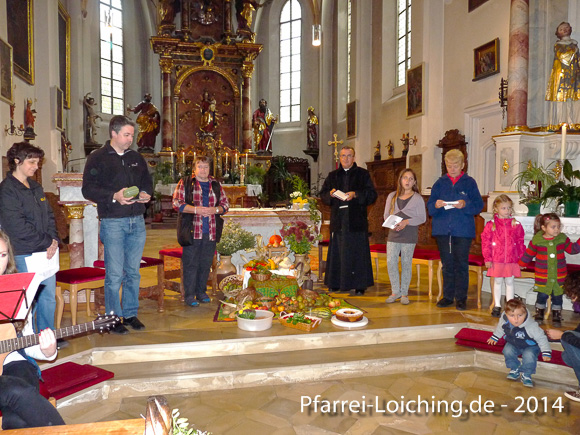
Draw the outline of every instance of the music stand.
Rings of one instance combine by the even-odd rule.
[[[30,307],[29,299],[27,296],[27,292],[31,286],[35,273],[19,273],[15,274],[0,275],[0,321],[5,320],[20,320],[25,318]],[[24,314],[18,315],[21,310],[24,301],[25,307]],[[30,300],[31,303],[36,291],[35,289]]]

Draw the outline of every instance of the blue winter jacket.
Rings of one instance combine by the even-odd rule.
[[[432,236],[445,236],[449,235],[457,237],[475,238],[475,225],[474,216],[480,213],[483,208],[483,202],[476,181],[465,173],[454,185],[447,174],[438,179],[433,186],[430,197],[427,203],[428,214],[432,217]],[[461,209],[454,208],[447,210],[443,207],[436,209],[435,204],[438,199],[445,201],[452,201],[465,200],[465,207]]]

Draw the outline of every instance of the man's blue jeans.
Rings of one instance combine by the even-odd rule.
[[[33,306],[33,315],[37,318],[33,325],[34,330],[36,334],[47,328],[54,329],[55,319],[56,299],[55,301],[56,275],[54,275],[41,282],[35,298],[36,303]],[[15,261],[18,272],[28,272],[25,259],[31,255],[19,255],[15,257]]]
[[[123,218],[107,218],[101,220],[100,229],[100,239],[104,246],[104,256],[106,276],[105,281],[105,305],[107,314],[113,313],[126,318],[135,317],[138,312],[139,303],[138,299],[140,282],[140,263],[146,240],[146,231],[143,215]],[[122,302],[119,293],[122,285]]]
[[[538,345],[529,346],[523,349],[520,349],[510,343],[506,343],[502,353],[504,354],[506,365],[511,371],[519,368],[520,372],[525,374],[530,375],[535,373],[539,355],[541,351]],[[522,360],[521,365],[518,357],[520,355],[522,355]]]
[[[564,349],[562,356],[563,361],[569,366],[572,367],[580,385],[580,348],[575,346],[568,343],[561,339],[561,344]],[[568,331],[567,334],[569,333],[573,334],[578,337],[580,337],[580,332],[574,331]]]
[[[466,301],[467,297],[469,282],[469,252],[472,242],[471,238],[448,236],[435,236],[440,254],[442,264],[443,286],[443,295],[446,300]]]

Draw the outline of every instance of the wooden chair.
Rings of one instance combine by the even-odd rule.
[[[379,260],[380,254],[385,254],[386,256],[386,244],[372,244],[374,245],[370,245],[371,260],[372,259],[374,259],[376,272],[376,277],[378,280],[379,274]]]
[[[164,263],[160,258],[146,257],[142,257],[140,265],[140,268],[157,267],[157,284],[149,287],[140,287],[139,292],[139,299],[152,299],[157,301],[158,305],[158,312],[164,312],[164,289],[162,280]],[[100,288],[95,290],[95,304],[98,312],[98,307],[104,305],[104,289],[102,292]],[[93,264],[94,267],[105,269],[104,260],[97,260]]]
[[[478,309],[482,308],[481,307],[481,295],[483,280],[483,272],[485,269],[485,264],[483,256],[470,254],[469,257],[469,271],[474,271],[477,275],[477,291]],[[439,260],[438,273],[438,278],[439,292],[437,300],[441,299],[443,291],[442,276],[442,264]]]
[[[320,240],[318,243],[318,249],[319,271],[319,275],[318,280],[319,282],[323,281],[323,276],[326,270],[326,266],[327,262],[323,258],[323,247],[328,247],[329,245],[329,239],[324,239],[326,240]]]
[[[68,290],[70,293],[70,302],[72,321],[73,326],[77,324],[77,297],[79,291],[85,290],[86,294],[86,313],[88,317],[92,316],[90,305],[90,290],[104,286],[105,274],[104,269],[91,267],[83,267],[79,268],[58,271],[56,274],[56,280],[57,284],[55,296],[57,302],[56,313],[56,328],[60,328],[64,307],[62,295],[62,290]]]
[[[432,289],[433,273],[435,266],[440,260],[440,256],[439,251],[435,250],[421,249],[416,248],[413,255],[412,264],[416,266],[417,276],[417,287],[420,288],[420,266],[425,264],[428,268],[428,282],[429,298],[431,301],[432,295]],[[439,288],[441,289],[441,284],[439,284]]]
[[[181,301],[185,301],[183,282],[183,266],[182,261],[183,247],[177,248],[167,248],[159,251],[159,258],[163,263],[161,267],[161,276],[160,280],[164,289],[166,288],[180,293],[181,297]],[[214,256],[208,281],[211,285],[212,291],[215,294],[217,290],[217,257],[214,253]],[[165,266],[165,258],[167,257],[178,258],[181,266],[177,269],[167,269]],[[179,282],[171,281],[177,278],[181,279]]]

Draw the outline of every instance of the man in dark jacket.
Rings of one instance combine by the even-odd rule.
[[[334,290],[348,291],[355,290],[356,294],[363,294],[367,287],[374,285],[373,275],[368,236],[368,222],[366,208],[377,200],[376,191],[368,171],[357,166],[355,162],[355,150],[349,146],[344,146],[341,150],[339,155],[341,167],[329,174],[324,183],[320,195],[323,202],[332,207],[330,224],[331,238],[327,258],[327,271],[325,277],[325,285]]]
[[[104,257],[106,274],[105,283],[105,303],[107,314],[112,312],[123,317],[123,324],[118,324],[112,331],[119,334],[126,334],[129,330],[123,325],[128,325],[138,331],[145,327],[137,318],[140,277],[140,263],[146,238],[144,218],[145,204],[150,200],[153,190],[152,180],[143,157],[137,152],[131,149],[135,131],[135,123],[125,116],[117,115],[112,118],[109,125],[110,140],[102,147],[89,155],[84,171],[82,193],[88,199],[97,203],[97,208],[100,221],[100,238],[104,246]],[[123,192],[134,185],[140,190],[136,197],[126,197]],[[118,295],[122,285],[122,302]]]

